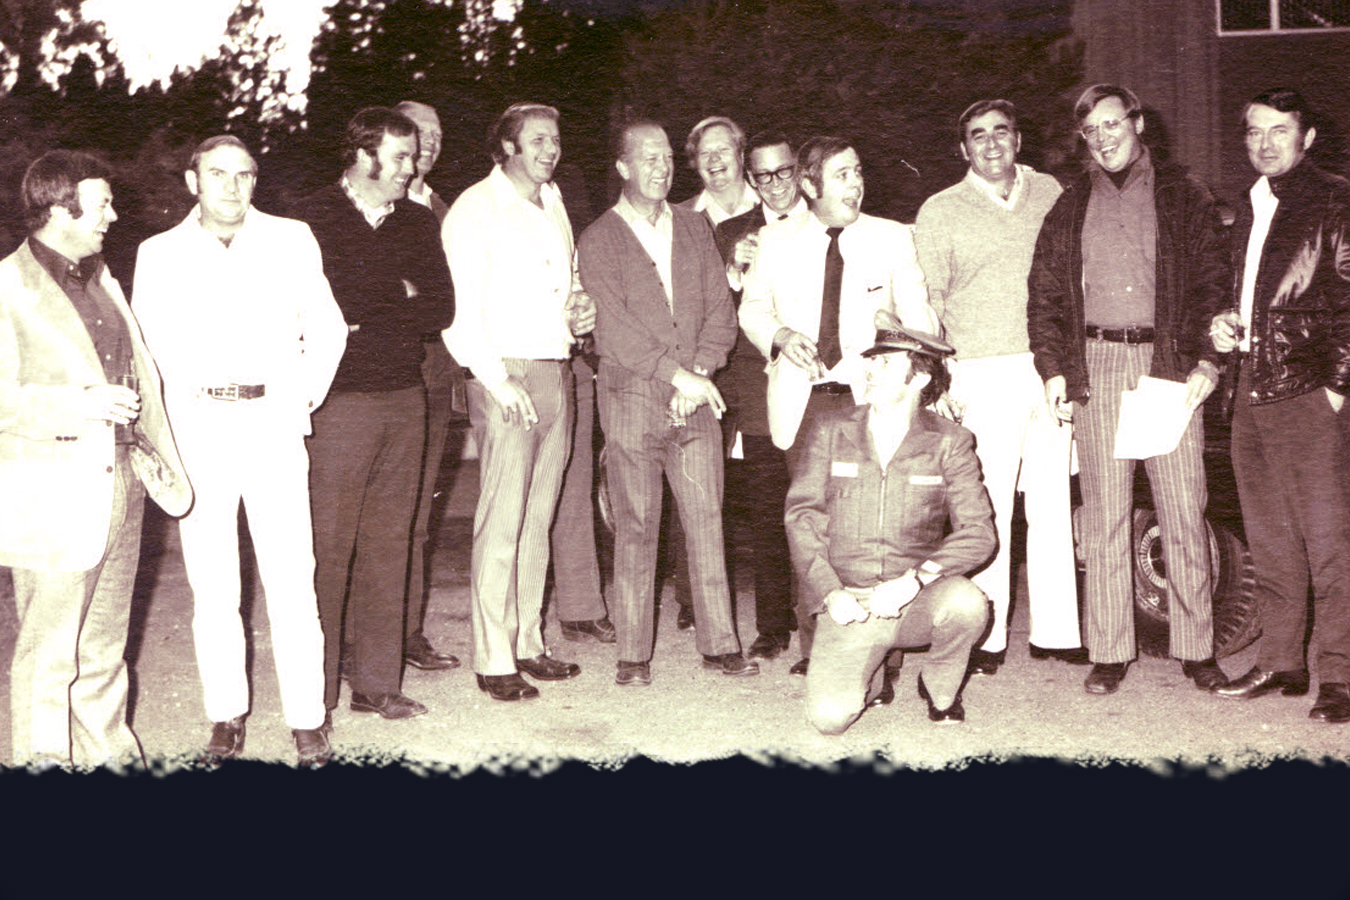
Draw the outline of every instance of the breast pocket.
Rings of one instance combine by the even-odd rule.
[[[829,512],[828,536],[834,541],[839,540],[855,543],[861,539],[863,518],[865,513],[861,487],[856,477],[831,477],[827,487],[827,508]]]
[[[910,475],[903,486],[903,505],[901,519],[905,532],[917,542],[925,544],[935,544],[943,538],[947,519],[946,508],[946,484],[940,475]]]

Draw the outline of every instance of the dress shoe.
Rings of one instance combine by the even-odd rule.
[[[1109,694],[1117,691],[1126,674],[1128,663],[1095,663],[1085,681],[1085,690],[1092,694]]]
[[[958,724],[964,722],[965,718],[964,710],[959,694],[945,710],[940,710],[936,708],[929,694],[921,676],[918,680],[918,692],[920,697],[924,699],[927,704],[927,714],[930,721],[939,724]]]
[[[895,697],[894,677],[898,674],[886,666],[883,676],[882,686],[878,693],[867,701],[867,707],[871,708],[892,703]]]
[[[384,718],[393,720],[410,718],[428,712],[427,707],[399,692],[391,692],[368,696],[354,690],[351,695],[350,710],[358,712],[375,712]]]
[[[1330,724],[1350,723],[1350,685],[1343,683],[1322,683],[1319,687],[1317,701],[1308,714],[1310,718],[1320,719]]]
[[[712,656],[704,655],[702,664],[703,668],[717,670],[725,675],[734,676],[747,676],[759,674],[759,668],[757,663],[746,659],[738,652]]]
[[[245,716],[242,715],[226,721],[213,723],[212,733],[205,751],[205,761],[211,764],[217,764],[221,761],[238,757],[244,749],[245,735]]]
[[[622,660],[617,663],[616,684],[623,686],[632,685],[651,685],[651,675],[649,662],[631,662]]]
[[[695,626],[695,621],[693,607],[680,604],[678,608],[676,623],[677,630],[682,631],[687,631],[692,630]]]
[[[614,643],[616,639],[616,632],[615,628],[609,619],[606,617],[596,620],[568,621],[559,622],[562,635],[566,640],[584,642]]]
[[[1086,648],[1082,647],[1068,649],[1052,648],[1042,648],[1032,644],[1029,648],[1030,657],[1035,660],[1055,659],[1062,662],[1073,665],[1086,665],[1090,663],[1089,653]]]
[[[808,672],[809,662],[809,657],[805,657],[793,664],[788,670],[790,675],[806,676]]]
[[[517,672],[509,675],[488,676],[476,675],[478,687],[489,694],[492,699],[502,701],[514,701],[539,697],[538,689],[524,680]]]
[[[544,653],[532,658],[515,660],[520,670],[539,680],[552,681],[565,680],[580,674],[580,666],[576,664],[555,660]]]
[[[1215,694],[1226,697],[1248,699],[1279,691],[1286,696],[1302,696],[1309,691],[1309,678],[1307,670],[1291,670],[1276,672],[1263,670],[1254,666],[1249,672],[1225,685],[1214,690]]]
[[[1212,691],[1229,683],[1227,678],[1213,657],[1200,661],[1182,660],[1182,670],[1184,675],[1192,680],[1200,690]]]
[[[971,675],[980,675],[991,676],[995,674],[1005,660],[1006,651],[990,652],[979,649],[972,649],[967,672]]]
[[[319,768],[332,759],[332,751],[329,739],[327,726],[323,726],[317,729],[293,729],[292,733],[296,744],[298,755],[298,763],[300,767]]]
[[[761,658],[767,660],[775,659],[788,648],[791,637],[787,634],[759,634],[748,650],[747,657],[751,659]]]
[[[425,637],[420,635],[407,642],[404,651],[404,661],[411,666],[423,670],[447,670],[459,667],[461,663],[459,659],[452,654],[436,650]]]

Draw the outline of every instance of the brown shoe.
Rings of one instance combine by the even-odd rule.
[[[620,660],[617,665],[616,684],[623,686],[636,685],[651,685],[651,680],[650,664],[646,662],[633,662]]]
[[[332,759],[332,750],[328,735],[328,726],[326,724],[317,729],[293,729],[292,733],[296,744],[298,755],[298,763],[299,767],[317,768],[321,767]]]
[[[351,695],[350,706],[351,710],[359,712],[375,712],[384,718],[393,720],[410,718],[428,712],[427,707],[399,692],[392,692],[369,696],[353,691]]]
[[[717,670],[725,675],[736,676],[759,675],[759,668],[757,663],[747,660],[739,653],[728,653],[714,656],[704,655],[702,664],[703,668]]]
[[[243,753],[245,738],[245,714],[226,721],[213,723],[212,734],[205,751],[204,761],[212,765],[217,765],[223,760],[236,758]]]
[[[528,683],[517,672],[509,675],[493,676],[476,675],[476,680],[479,688],[488,694],[492,699],[502,701],[515,701],[534,698],[539,696],[539,690]]]
[[[576,664],[555,660],[544,653],[529,659],[517,659],[516,663],[519,670],[539,680],[552,681],[566,680],[580,674],[581,668]]]

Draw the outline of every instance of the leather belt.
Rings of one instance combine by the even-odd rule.
[[[1104,329],[1088,324],[1085,329],[1087,337],[1106,341],[1130,344],[1152,343],[1154,339],[1155,329],[1151,327],[1138,327],[1132,326],[1119,329]]]
[[[212,399],[227,401],[251,400],[260,398],[265,395],[265,385],[241,385],[233,383],[227,386],[217,387],[205,387],[200,389],[199,396]]]
[[[837,382],[818,382],[811,386],[812,393],[820,393],[832,395],[838,395],[852,392],[850,385]]]

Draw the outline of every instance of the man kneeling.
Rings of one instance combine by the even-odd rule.
[[[969,431],[923,409],[943,393],[950,380],[942,358],[953,349],[934,336],[903,327],[894,314],[878,311],[875,345],[867,350],[865,404],[820,418],[811,434],[786,501],[786,524],[792,558],[812,613],[829,612],[820,618],[807,683],[807,719],[824,734],[841,734],[886,687],[883,661],[891,648],[927,645],[918,687],[933,722],[952,723],[965,719],[959,696],[971,649],[984,633],[989,615],[987,598],[965,575],[988,560],[997,545],[990,507]]]

